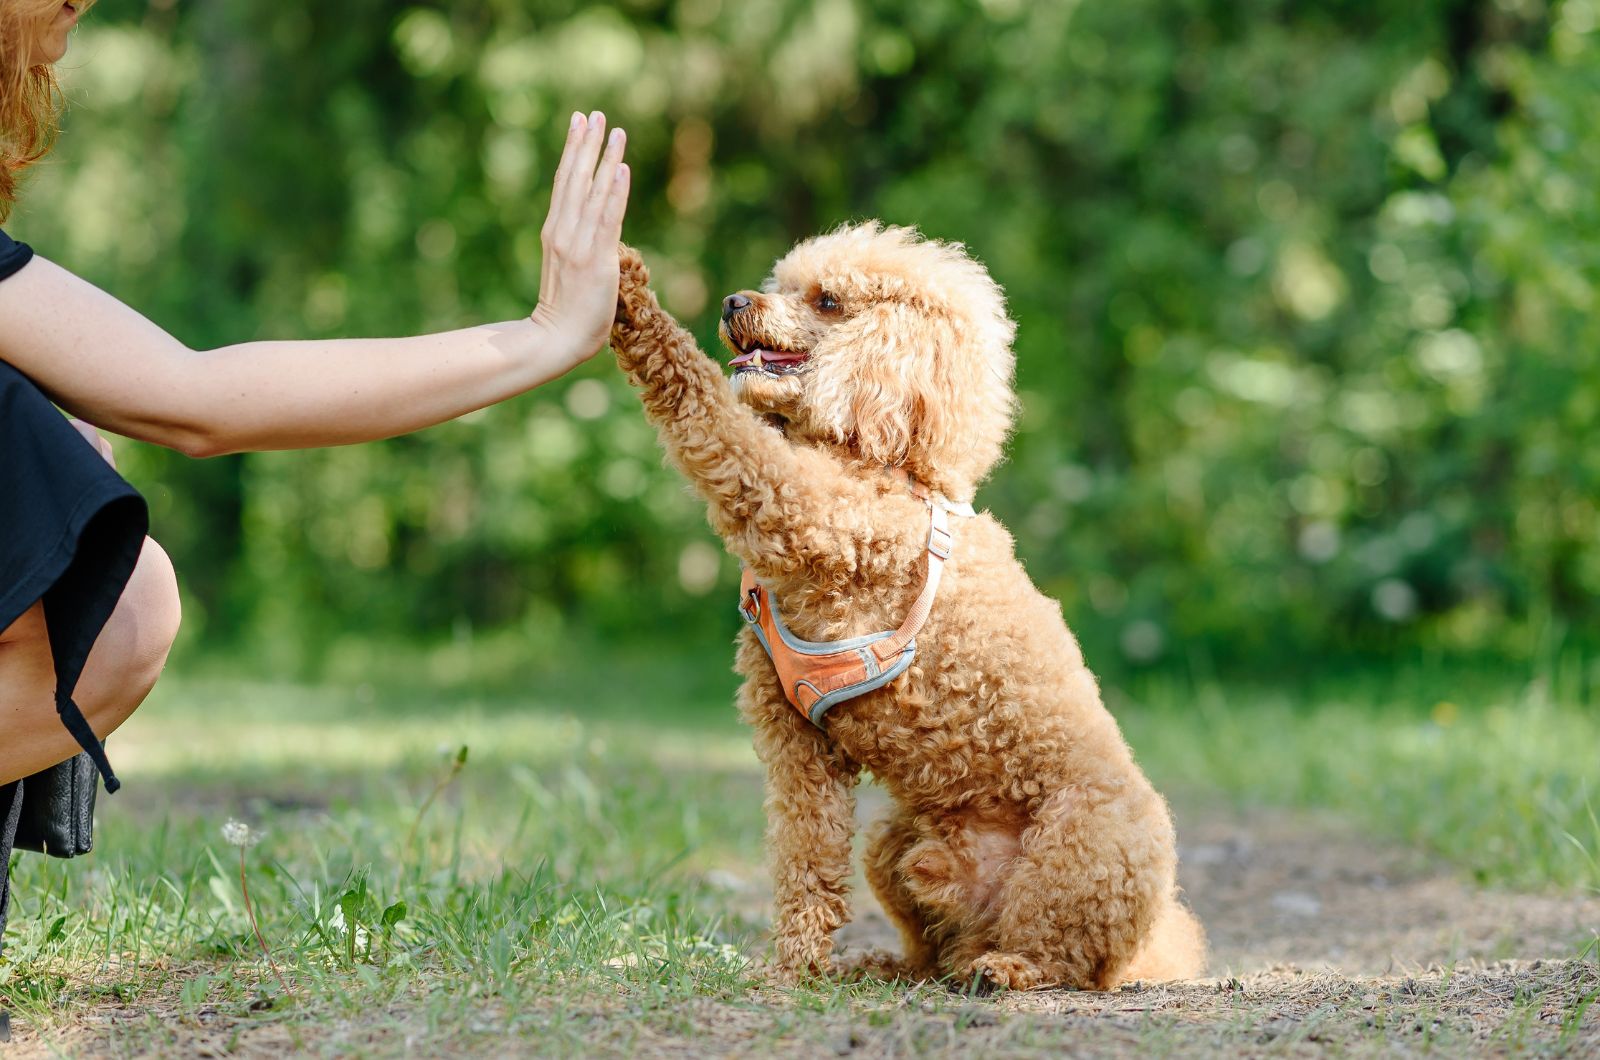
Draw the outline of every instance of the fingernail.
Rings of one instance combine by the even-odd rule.
[[[580,112],[573,112],[569,126],[569,132],[578,129],[584,122],[584,115]]]
[[[624,163],[619,165],[614,178],[615,183],[619,184],[629,179],[630,174],[628,165]]]
[[[619,146],[623,142],[624,132],[620,127],[612,130],[609,136],[609,145],[613,147]]]
[[[598,124],[604,120],[603,112],[596,110],[590,113],[589,120],[591,124]]]

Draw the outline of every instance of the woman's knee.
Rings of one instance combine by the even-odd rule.
[[[158,680],[177,632],[180,615],[176,578],[170,561],[158,545],[147,539],[138,562],[113,613],[94,645],[73,696],[97,734],[103,737],[115,730],[138,708]],[[31,774],[75,754],[76,744],[61,725],[54,709],[55,673],[43,607],[37,603],[8,629],[0,630],[0,703],[13,710],[0,720],[7,738],[0,741],[0,783]]]
[[[142,685],[147,693],[161,672],[177,636],[181,621],[181,605],[175,571],[169,557],[153,539],[146,538],[141,555],[102,637],[111,639],[119,649],[121,668],[128,681]]]
[[[96,731],[103,734],[119,725],[140,704],[159,678],[178,631],[181,613],[175,572],[168,556],[153,540],[147,538],[139,559],[114,610],[95,643],[78,686],[77,699]]]

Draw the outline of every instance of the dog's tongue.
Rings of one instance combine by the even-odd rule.
[[[764,364],[791,364],[803,361],[807,358],[806,354],[783,351],[774,351],[757,348],[737,356],[730,361],[730,366],[739,367],[748,365],[758,367]]]

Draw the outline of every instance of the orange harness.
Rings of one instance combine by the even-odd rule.
[[[931,613],[945,561],[951,556],[954,540],[947,521],[950,514],[969,517],[975,514],[969,504],[953,504],[913,483],[912,490],[930,509],[930,529],[927,545],[927,573],[923,588],[900,628],[838,641],[820,642],[806,641],[789,632],[778,614],[776,601],[746,567],[743,573],[739,610],[770,657],[789,702],[819,729],[829,708],[886,685],[909,667],[916,653],[915,639]]]

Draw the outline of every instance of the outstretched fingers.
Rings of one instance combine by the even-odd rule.
[[[575,112],[569,127],[568,137],[553,183],[550,209],[542,233],[547,248],[558,251],[616,242],[619,237],[631,185],[631,172],[623,160],[626,147],[626,133],[618,127],[607,136],[605,114],[596,110],[587,116]]]
[[[616,180],[622,165],[622,158],[626,143],[626,133],[620,128],[614,128],[609,135],[605,152],[600,161],[589,196],[584,206],[582,223],[585,228],[593,228],[601,222],[615,186]]]
[[[628,203],[631,184],[631,172],[627,163],[619,163],[613,178],[610,182],[610,188],[603,205],[597,234],[597,239],[614,243],[620,238],[623,220]]]
[[[549,226],[557,240],[570,239],[582,224],[584,210],[592,194],[596,179],[596,169],[605,141],[606,118],[601,111],[593,111],[586,119],[582,136],[564,152],[563,167],[570,167],[564,186],[560,190],[559,204],[553,194]]]
[[[543,233],[548,236],[554,233],[570,198],[570,190],[577,167],[576,159],[588,132],[588,120],[581,112],[574,112],[570,121],[568,134],[553,182],[550,205]]]

